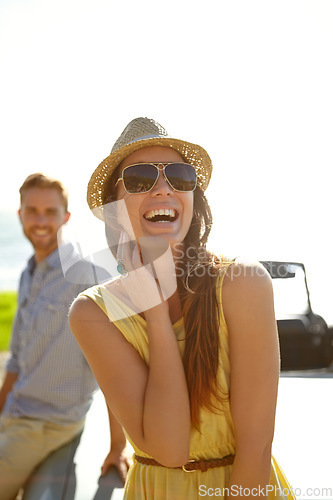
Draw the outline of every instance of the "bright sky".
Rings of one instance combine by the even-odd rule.
[[[71,208],[74,215],[86,221],[90,216],[84,200],[87,182],[93,170],[109,151],[125,125],[134,117],[145,116],[156,118],[171,134],[203,145],[211,155],[215,169],[208,194],[216,218],[211,245],[216,251],[230,255],[249,254],[262,259],[291,259],[304,261],[308,267],[313,296],[319,307],[331,309],[333,272],[330,260],[333,243],[331,208],[332,186],[330,172],[333,162],[332,134],[333,130],[333,3],[329,0],[234,0],[184,0],[180,1],[134,0],[2,0],[0,4],[0,120],[1,208],[16,209],[18,202],[17,189],[27,175],[36,171],[42,171],[60,178],[68,185],[71,195]]]

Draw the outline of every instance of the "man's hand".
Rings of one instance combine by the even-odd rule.
[[[0,412],[1,412],[4,405],[7,397],[9,393],[10,393],[12,389],[14,384],[18,377],[18,374],[16,373],[9,372],[7,371],[4,378],[2,386],[0,389]]]

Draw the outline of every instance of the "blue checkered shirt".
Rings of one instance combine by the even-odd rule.
[[[71,283],[64,278],[58,248],[47,258],[36,265],[33,256],[29,261],[27,267],[22,273],[18,297],[18,308],[12,332],[11,345],[11,356],[7,364],[7,370],[18,374],[18,378],[7,398],[2,414],[8,416],[34,418],[61,424],[76,422],[84,417],[90,406],[93,393],[97,389],[97,384],[87,363],[69,327],[68,318],[68,310],[75,297],[88,286]],[[69,252],[75,249],[69,245]]]

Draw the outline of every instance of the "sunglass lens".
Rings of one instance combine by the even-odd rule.
[[[166,166],[165,170],[165,174],[168,180],[174,189],[181,192],[192,191],[196,188],[197,178],[195,169],[192,165],[183,163],[173,163]]]
[[[142,193],[146,192],[150,190],[154,184],[158,176],[158,172],[155,166],[151,164],[136,164],[128,167],[123,171],[123,178],[125,189],[130,193]]]

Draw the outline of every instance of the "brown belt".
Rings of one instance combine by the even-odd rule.
[[[198,460],[200,461],[191,460],[186,464],[182,466],[177,467],[173,467],[173,469],[182,469],[186,472],[193,472],[197,470],[204,472],[209,468],[224,467],[233,464],[234,460],[234,455],[228,455],[222,458],[203,460]],[[164,467],[164,466],[155,460],[151,458],[135,455],[135,460],[140,463],[146,465],[150,465]]]

